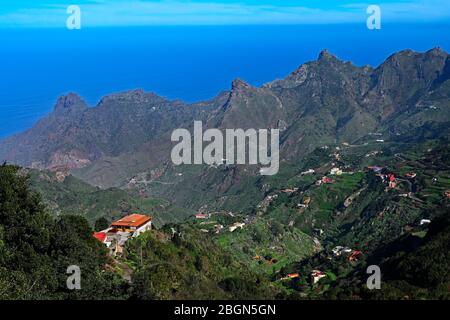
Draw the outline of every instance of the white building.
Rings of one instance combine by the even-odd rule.
[[[235,230],[239,228],[242,229],[245,225],[245,223],[235,222],[237,223],[235,223],[230,226],[229,225],[229,230],[230,232],[234,232]]]
[[[332,168],[330,172],[330,175],[342,175],[343,173],[343,171],[339,168]]]

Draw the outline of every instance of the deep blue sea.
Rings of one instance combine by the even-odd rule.
[[[381,30],[371,31],[362,25],[282,26],[151,27],[141,28],[87,28],[79,30],[53,29],[0,29],[0,138],[30,127],[40,118],[51,111],[58,96],[71,91],[79,93],[91,106],[95,106],[101,97],[110,93],[139,88],[173,99],[177,98],[190,102],[212,98],[221,91],[229,89],[232,79],[239,77],[254,85],[259,85],[275,79],[284,77],[304,62],[316,59],[320,51],[325,48],[345,60],[350,60],[359,65],[377,65],[394,52],[407,48],[422,51],[438,46],[450,51],[450,24],[383,25]]]

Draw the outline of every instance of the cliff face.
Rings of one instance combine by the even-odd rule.
[[[231,90],[222,93],[212,100],[191,105],[178,101],[169,101],[154,94],[136,90],[104,97],[95,107],[90,108],[74,93],[58,99],[54,111],[27,131],[0,141],[0,160],[37,168],[56,169],[67,168],[72,170],[87,181],[104,187],[122,185],[137,173],[167,166],[171,148],[170,135],[175,128],[190,128],[195,120],[203,120],[208,127],[229,128],[278,128],[282,131],[281,142],[282,159],[288,160],[302,157],[321,145],[337,142],[356,143],[372,132],[381,132],[393,139],[408,135],[411,139],[426,136],[448,136],[450,117],[450,59],[447,53],[439,49],[434,49],[424,53],[419,53],[407,50],[394,54],[377,68],[355,66],[351,63],[342,61],[326,50],[320,53],[318,60],[304,64],[284,79],[271,82],[261,87],[254,87],[239,79],[233,81]]]

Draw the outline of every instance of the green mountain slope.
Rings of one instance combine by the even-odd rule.
[[[137,212],[142,212],[152,216],[156,226],[161,226],[166,223],[182,221],[192,214],[193,210],[183,209],[172,205],[166,200],[155,198],[151,198],[133,191],[115,188],[103,189],[94,187],[71,175],[63,175],[49,171],[26,170],[24,171],[30,175],[31,187],[42,195],[45,202],[56,216],[67,214],[83,216],[93,225],[96,220],[102,217],[106,218],[110,222],[118,219],[130,213]]]
[[[106,248],[92,236],[92,230],[82,216],[63,215],[55,219],[48,213],[38,194],[30,190],[28,177],[15,166],[1,165],[0,173],[0,298],[13,300],[24,299],[42,300],[51,299],[88,299],[92,300],[111,299],[273,299],[279,290],[266,279],[252,272],[198,231],[187,226],[177,226],[177,234],[172,237],[170,228],[161,231],[153,230],[127,242],[124,254],[120,259],[109,256]],[[69,266],[78,266],[80,270],[80,290],[70,290],[67,286],[68,277],[67,270]]]

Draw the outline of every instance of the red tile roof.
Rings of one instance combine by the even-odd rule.
[[[357,250],[356,250],[349,256],[349,260],[352,261],[354,261],[358,259],[358,257],[362,255],[362,252]]]
[[[99,241],[103,243],[105,241],[106,237],[106,233],[104,232],[96,232],[93,234],[95,238],[99,240]]]
[[[116,221],[111,224],[111,226],[116,227],[139,227],[143,225],[152,219],[150,216],[143,215],[137,214],[131,214]]]
[[[322,182],[325,183],[333,183],[333,180],[330,178],[325,176],[322,178]]]

